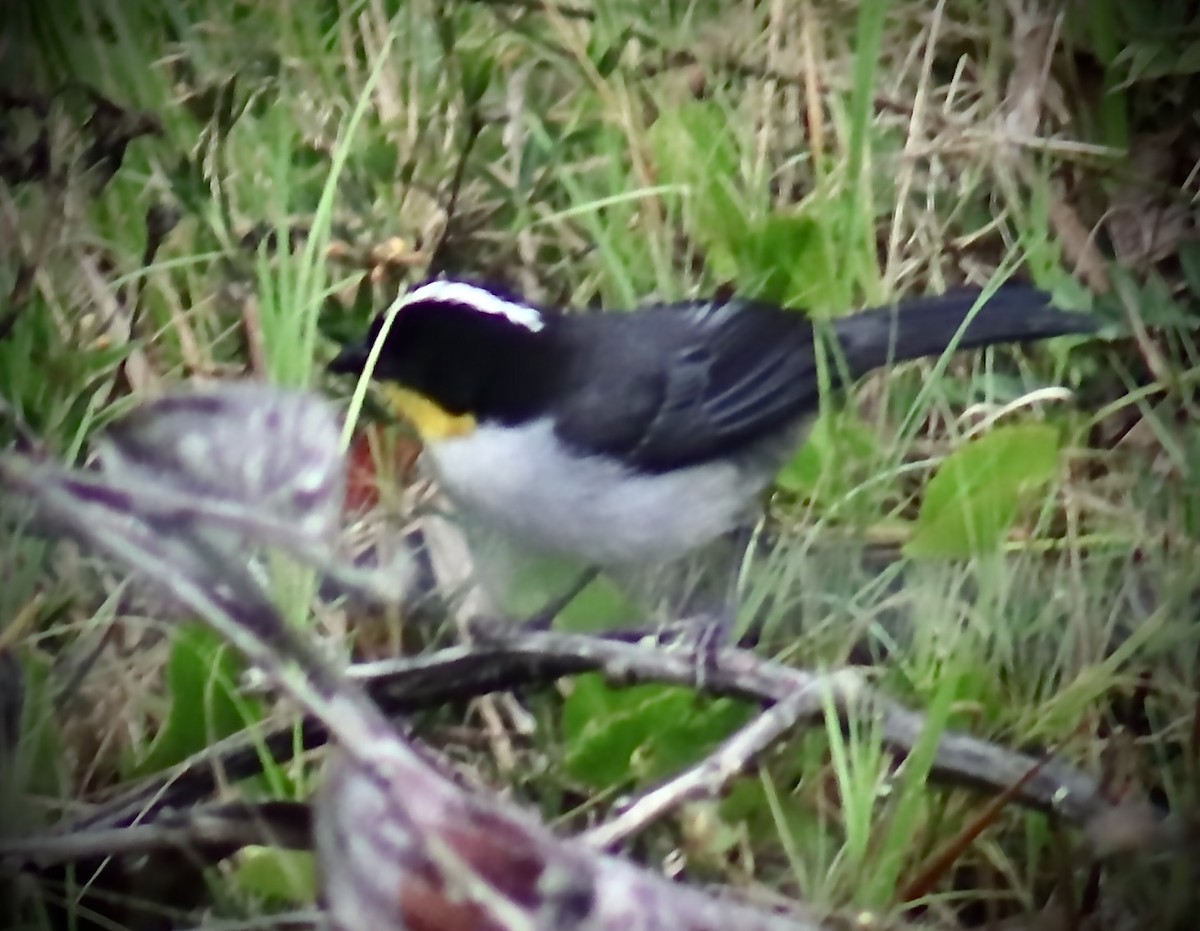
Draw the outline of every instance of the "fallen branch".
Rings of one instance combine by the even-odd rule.
[[[421,656],[352,666],[348,672],[387,715],[408,714],[500,691],[525,690],[581,673],[601,672],[611,680],[631,685],[653,683],[696,686],[694,658],[635,636],[603,637],[547,632],[516,632],[500,641],[453,647]],[[705,675],[705,692],[767,705],[783,702],[798,715],[781,733],[808,720],[821,720],[825,711],[816,697],[827,687],[835,706],[844,716],[877,713],[885,741],[892,751],[902,756],[912,750],[925,728],[925,717],[873,691],[848,669],[831,675],[800,670],[732,647],[719,652],[714,668]],[[1114,810],[1094,777],[1063,762],[1020,754],[971,735],[948,732],[941,735],[931,777],[942,783],[1000,793],[1020,784],[1014,802],[1055,816],[1084,829],[1097,817],[1108,817]],[[217,772],[234,781],[258,774],[265,760],[284,762],[296,752],[314,749],[325,742],[328,734],[318,721],[308,717],[298,732],[290,723],[265,736],[256,731],[228,738],[70,824],[67,831],[119,826],[147,820],[156,811],[182,807],[207,798],[217,787]],[[781,709],[768,720],[788,720]],[[1025,776],[1039,766],[1033,779]]]

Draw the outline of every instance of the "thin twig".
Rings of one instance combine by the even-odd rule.
[[[809,686],[774,704],[748,725],[723,742],[719,748],[697,765],[632,801],[615,818],[581,835],[584,841],[600,849],[610,849],[686,803],[716,797],[736,778],[748,770],[755,758],[806,718],[813,718],[819,714],[826,694],[850,695],[862,688],[861,675],[855,670],[843,669],[818,678]]]
[[[195,850],[214,847],[235,851],[253,845],[302,850],[312,848],[310,807],[305,803],[270,801],[263,803],[240,802],[196,807],[180,811],[165,812],[152,823],[115,828],[84,830],[67,833],[0,840],[0,861],[9,860],[35,862],[40,867],[90,858],[144,854],[172,849]]]

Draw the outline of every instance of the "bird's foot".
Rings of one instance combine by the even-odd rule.
[[[708,613],[684,618],[660,628],[658,640],[661,645],[674,649],[686,651],[693,664],[694,674],[694,685],[698,692],[705,692],[713,675],[719,668],[721,650],[731,642],[736,620],[733,610]]]

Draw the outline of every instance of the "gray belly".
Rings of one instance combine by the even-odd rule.
[[[693,466],[662,475],[637,475],[603,458],[575,456],[555,443],[551,422],[539,421],[520,428],[501,428],[484,425],[471,435],[430,444],[425,450],[428,462],[443,491],[471,517],[512,536],[529,548],[569,556],[603,567],[672,561],[754,517],[758,497],[773,476],[781,449],[785,456],[788,443],[740,461]]]

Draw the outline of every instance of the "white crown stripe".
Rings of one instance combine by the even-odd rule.
[[[504,299],[485,289],[465,282],[448,280],[437,280],[425,284],[408,293],[400,304],[399,309],[416,303],[428,301],[441,301],[466,305],[484,313],[498,315],[533,332],[543,330],[545,323],[542,316],[534,307]]]

